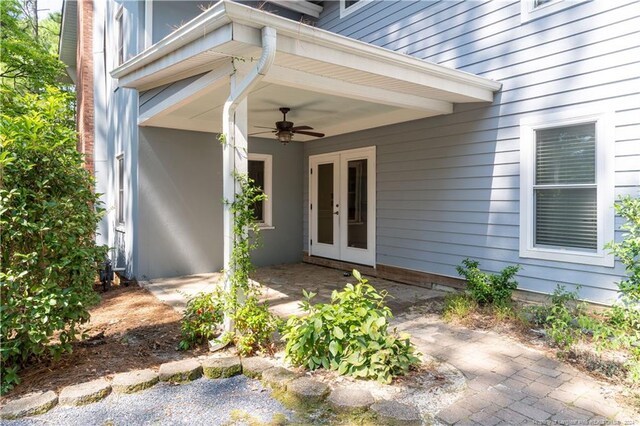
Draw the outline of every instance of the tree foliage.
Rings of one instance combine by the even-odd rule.
[[[76,149],[77,139],[74,119],[73,96],[65,92],[59,83],[64,67],[48,50],[56,43],[54,38],[38,37],[38,25],[18,0],[2,0],[0,7],[1,28],[0,55],[0,188],[0,355],[1,394],[19,382],[18,370],[35,357],[51,355],[55,358],[71,348],[71,342],[78,334],[78,325],[89,318],[88,308],[97,298],[92,286],[96,273],[96,262],[104,258],[106,249],[95,246],[94,235],[101,212],[96,207],[99,198],[94,194],[92,177],[83,167],[83,157]],[[29,0],[32,7],[36,0]]]

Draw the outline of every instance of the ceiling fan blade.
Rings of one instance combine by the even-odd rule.
[[[274,131],[263,131],[261,132],[249,133],[248,136],[253,136],[263,134],[270,133],[274,133]]]
[[[275,130],[278,130],[273,128],[273,127],[262,126],[258,126],[255,125],[251,127],[257,128],[261,128]]]
[[[309,126],[305,125],[301,125],[303,126],[296,126],[291,128],[291,131],[306,130],[313,130],[313,128]]]
[[[326,135],[322,133],[303,131],[293,131],[293,133],[300,134],[317,137],[323,137]]]

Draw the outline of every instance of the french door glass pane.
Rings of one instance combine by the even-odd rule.
[[[317,179],[318,183],[317,196],[318,199],[317,230],[318,243],[333,244],[334,226],[334,196],[333,192],[334,186],[334,165],[332,163],[318,165],[318,175]]]
[[[548,189],[540,188],[535,190],[535,210],[536,214],[535,229],[535,245],[569,247],[591,250],[597,250],[597,209],[596,188],[580,188]]]
[[[347,183],[348,199],[347,213],[348,217],[348,230],[347,241],[348,247],[367,249],[367,159],[356,160],[348,161],[348,179]]]

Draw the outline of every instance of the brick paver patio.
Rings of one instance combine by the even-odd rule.
[[[629,409],[618,404],[614,398],[616,391],[613,386],[596,380],[569,365],[547,356],[543,351],[525,346],[508,337],[489,331],[470,330],[445,323],[428,307],[443,297],[444,292],[372,278],[370,282],[379,290],[387,290],[390,296],[388,304],[396,316],[393,323],[400,329],[409,332],[420,351],[449,363],[461,371],[467,377],[467,389],[458,401],[438,413],[438,421],[455,425],[478,424],[485,425],[510,424],[640,424]],[[342,271],[306,264],[298,264],[259,268],[253,276],[266,287],[265,297],[269,300],[272,310],[282,316],[300,313],[297,305],[302,298],[302,289],[318,293],[315,302],[327,302],[333,289],[341,289],[350,278],[344,276]]]

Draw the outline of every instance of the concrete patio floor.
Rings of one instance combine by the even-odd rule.
[[[510,424],[640,424],[631,410],[618,403],[615,398],[620,390],[611,385],[594,379],[571,366],[550,357],[541,350],[525,346],[506,336],[484,330],[472,330],[443,322],[435,310],[446,293],[370,277],[370,283],[378,290],[386,290],[389,294],[388,304],[395,316],[392,325],[411,334],[412,340],[421,352],[430,355],[459,369],[467,379],[467,389],[459,400],[438,414],[438,419],[447,424],[478,424],[485,425]],[[344,276],[344,271],[306,264],[295,264],[259,268],[252,276],[265,287],[264,296],[274,313],[284,316],[300,313],[298,306],[304,289],[318,294],[314,302],[327,302],[333,289],[342,289],[347,282],[356,282],[353,278]],[[160,299],[179,310],[184,307],[186,298],[200,291],[213,289],[222,274],[203,274],[194,276],[150,281],[141,284]]]

